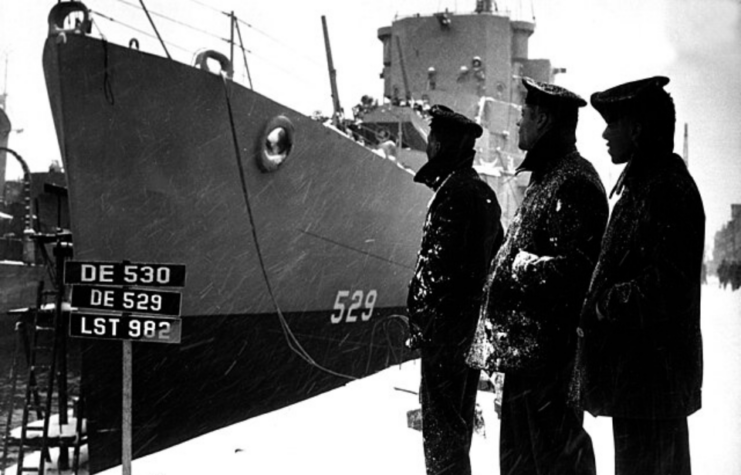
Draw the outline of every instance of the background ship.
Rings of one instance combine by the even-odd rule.
[[[31,172],[25,159],[9,146],[8,139],[11,131],[19,132],[23,129],[12,129],[10,121],[5,111],[7,94],[3,93],[0,97],[0,376],[0,392],[2,396],[3,444],[1,468],[6,465],[7,460],[14,461],[18,451],[7,443],[15,436],[8,433],[11,422],[21,423],[23,416],[23,407],[25,387],[18,383],[20,373],[28,374],[20,368],[29,366],[21,361],[32,326],[27,318],[30,309],[38,305],[40,290],[54,288],[56,278],[54,266],[54,242],[60,231],[69,229],[69,217],[66,198],[66,181],[58,163],[53,163],[47,172]],[[23,177],[18,180],[5,180],[6,165],[9,159],[18,161],[23,171]],[[76,345],[70,345],[65,348],[67,359],[73,362],[78,354]],[[68,374],[71,380],[79,378],[78,363]],[[47,381],[38,372],[39,378],[34,381],[41,384]]]
[[[3,330],[10,328],[10,332],[0,332],[1,336],[12,335],[13,322],[6,318],[6,313],[12,309],[31,306],[35,303],[38,282],[43,280],[49,284],[46,254],[49,249],[33,240],[32,235],[50,233],[59,228],[69,229],[64,174],[57,167],[51,166],[49,171],[32,173],[28,169],[23,158],[15,152],[7,149],[11,123],[5,111],[5,93],[0,98],[0,290],[0,320]],[[5,181],[5,172],[8,159],[22,161],[25,172],[21,180]]]
[[[514,174],[525,154],[517,147],[517,124],[525,94],[521,79],[526,76],[543,82],[553,82],[555,75],[566,70],[552,67],[549,59],[532,59],[528,57],[528,42],[535,29],[535,22],[512,18],[506,11],[497,11],[496,2],[478,0],[474,11],[469,14],[456,14],[446,11],[427,16],[419,15],[401,18],[378,30],[378,38],[383,44],[383,69],[384,93],[387,103],[381,106],[362,108],[362,124],[375,131],[381,129],[396,143],[400,161],[415,170],[424,163],[423,153],[426,141],[418,138],[425,133],[416,117],[429,104],[444,104],[479,122],[486,132],[477,142],[476,168],[495,191],[503,211],[503,226],[507,226],[522,198],[529,179],[529,173]]]
[[[424,103],[444,103],[478,120],[489,131],[478,143],[481,170],[487,174],[509,217],[525,184],[512,175],[521,158],[513,139],[522,95],[519,77],[524,74],[544,81],[553,77],[549,62],[527,60],[527,39],[535,26],[492,11],[490,2],[478,2],[476,12],[469,15],[440,14],[399,19],[378,33],[384,44],[384,82],[388,104],[367,108],[354,124],[336,121],[331,128],[231,81],[231,66],[224,56],[211,51],[191,66],[89,36],[89,12],[81,3],[60,3],[50,14],[50,33],[44,48],[44,66],[49,97],[67,178],[70,213],[76,260],[181,263],[188,268],[182,308],[182,342],[177,345],[134,343],[134,457],[145,455],[214,429],[295,403],[414,356],[404,351],[406,289],[413,267],[430,190],[413,183],[404,160],[419,162],[425,140]],[[91,339],[82,341],[82,392],[86,405],[91,471],[96,472],[120,462],[121,420],[121,342]],[[397,145],[393,155],[372,150],[386,138]],[[220,63],[221,73],[208,72],[209,58]],[[354,139],[371,130],[364,145]],[[462,70],[476,56],[481,62]]]

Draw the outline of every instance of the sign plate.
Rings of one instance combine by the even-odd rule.
[[[71,284],[114,285],[152,287],[183,287],[185,284],[186,266],[181,264],[141,263],[115,262],[67,261],[65,265],[64,283]]]
[[[178,292],[157,290],[134,289],[91,285],[75,285],[72,290],[71,303],[72,307],[89,309],[147,314],[179,316],[181,308],[181,294]]]
[[[158,317],[139,315],[101,314],[72,312],[70,316],[69,334],[73,337],[104,339],[129,340],[158,343],[179,344],[181,340],[181,319],[170,317]]]

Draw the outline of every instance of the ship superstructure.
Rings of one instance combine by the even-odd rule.
[[[520,202],[530,174],[514,175],[525,154],[517,147],[517,125],[525,92],[520,79],[525,76],[541,81],[552,82],[555,74],[562,71],[551,66],[550,59],[529,59],[528,42],[535,29],[534,21],[515,19],[510,12],[497,10],[492,2],[478,1],[474,12],[462,14],[445,11],[429,15],[415,15],[398,18],[391,25],[378,29],[378,38],[383,44],[383,68],[384,94],[387,104],[365,115],[364,120],[371,123],[387,122],[389,135],[412,128],[393,127],[394,120],[404,122],[405,110],[420,104],[444,104],[475,120],[484,127],[485,133],[477,142],[477,168],[496,192],[503,210],[503,220],[506,227]],[[402,139],[409,148],[415,148],[411,140]]]

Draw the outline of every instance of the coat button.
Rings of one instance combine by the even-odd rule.
[[[584,332],[581,327],[577,327],[576,331],[578,336],[581,338],[585,337],[584,336]]]

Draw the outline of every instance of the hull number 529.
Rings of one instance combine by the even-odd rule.
[[[339,290],[336,296],[334,306],[334,310],[330,317],[331,323],[336,324],[344,322],[351,323],[359,321],[369,321],[373,314],[378,295],[377,290],[373,289],[366,292],[359,290],[352,291],[348,290]]]

